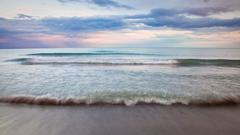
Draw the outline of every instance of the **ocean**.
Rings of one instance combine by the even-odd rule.
[[[121,104],[129,106],[140,104],[159,104],[163,105],[182,104],[186,105],[199,104],[225,104],[232,103],[236,104],[240,103],[240,49],[212,48],[76,48],[70,49],[4,49],[0,50],[0,102],[5,103],[24,104],[47,105],[70,105],[113,104]]]

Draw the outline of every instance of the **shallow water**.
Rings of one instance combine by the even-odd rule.
[[[225,102],[236,103],[240,103],[240,49],[208,49],[174,48],[95,48],[86,48],[82,49],[32,49],[0,50],[0,102],[22,103],[37,104],[80,104],[85,103],[89,104],[100,103],[120,104],[133,105],[137,103],[152,103],[167,104],[180,103],[184,104],[225,103]]]

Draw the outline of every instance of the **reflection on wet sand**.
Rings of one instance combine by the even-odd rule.
[[[73,107],[67,106],[61,107],[57,106],[53,107],[45,106],[12,105],[2,104],[0,107],[0,129],[1,135],[44,135],[42,134],[51,135],[80,135],[78,134],[87,135],[113,135],[111,134],[120,135],[134,135],[132,134],[141,135],[152,135],[161,134],[170,135],[174,134],[183,135],[201,135],[205,134],[214,135],[238,135],[240,132],[240,120],[239,116],[240,110],[240,106],[214,106],[210,107],[188,106],[170,106],[148,105],[141,105],[128,107],[124,106],[78,106]]]

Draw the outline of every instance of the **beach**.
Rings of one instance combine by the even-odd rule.
[[[0,135],[240,135],[240,0],[132,0],[0,0]]]
[[[238,135],[240,131],[240,120],[239,116],[240,110],[240,105],[228,106],[193,106],[175,105],[171,106],[153,105],[138,105],[129,107],[120,105],[95,105],[89,106],[85,105],[81,106],[40,106],[18,105],[0,104],[0,129],[1,135],[41,135],[45,134],[50,135],[121,135],[154,135],[158,134],[171,135],[175,134],[182,135]]]

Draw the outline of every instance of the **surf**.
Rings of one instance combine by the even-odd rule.
[[[148,104],[169,105],[187,105],[185,106],[192,105],[208,105],[212,106],[219,105],[236,105],[240,103],[240,95],[229,96],[219,97],[207,99],[187,99],[183,100],[177,99],[164,99],[156,97],[150,97],[146,98],[142,97],[136,97],[131,99],[125,98],[114,98],[110,99],[106,98],[98,99],[100,98],[75,98],[73,97],[59,98],[47,96],[38,96],[24,95],[20,95],[18,96],[1,96],[0,99],[0,103],[18,104],[37,105],[49,105],[60,106],[64,106],[95,105],[119,105],[132,106],[142,104]]]
[[[26,58],[18,58],[16,59],[12,59],[7,61],[10,62],[19,62],[20,64],[27,65],[95,65],[95,66],[99,65],[103,65],[108,66],[108,65],[112,66],[125,65],[130,65],[128,66],[135,65],[166,65],[185,66],[226,66],[239,67],[240,65],[240,60],[230,59],[156,59],[158,58],[150,59],[112,59],[95,59],[91,60],[77,59],[54,59]]]

